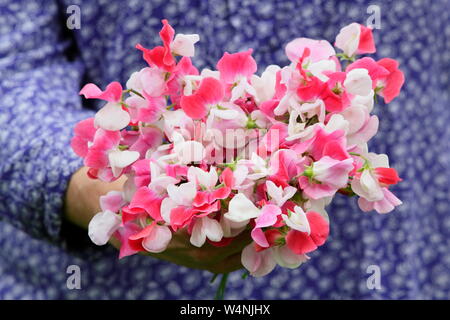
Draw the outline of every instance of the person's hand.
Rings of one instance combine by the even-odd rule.
[[[189,240],[189,236],[185,230],[180,230],[174,234],[171,242],[166,250],[161,253],[144,253],[156,258],[162,259],[173,263],[191,268],[207,270],[216,273],[225,273],[234,271],[242,268],[241,259],[241,252],[244,247],[252,241],[248,232],[241,234],[229,245],[225,247],[216,247],[206,243],[200,248],[193,246]],[[98,180],[90,179],[87,175],[87,168],[83,167],[74,174],[69,183],[65,198],[65,218],[70,222],[87,230],[90,221],[95,214],[101,211],[99,203],[99,197],[112,190],[121,190],[126,178],[123,177],[111,183],[106,183]],[[110,242],[115,248],[120,248],[120,242],[113,237]]]

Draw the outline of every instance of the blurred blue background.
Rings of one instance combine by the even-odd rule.
[[[137,42],[149,47],[159,44],[160,19],[167,18],[178,33],[198,33],[200,37],[194,62],[198,68],[213,67],[224,51],[235,52],[252,47],[260,71],[269,64],[287,64],[283,46],[296,37],[324,38],[332,43],[340,28],[352,22],[365,24],[370,15],[367,11],[368,5],[379,5],[382,29],[373,30],[377,51],[373,58],[389,57],[398,60],[406,78],[402,93],[389,105],[379,104],[374,111],[380,119],[380,130],[370,143],[371,151],[388,154],[403,181],[392,190],[405,203],[389,214],[363,213],[353,199],[337,196],[328,210],[331,221],[331,234],[327,243],[312,254],[312,259],[297,270],[277,269],[265,278],[241,280],[241,271],[231,274],[226,299],[450,299],[450,125],[449,91],[450,49],[450,1],[285,1],[247,0],[178,1],[164,0],[140,1],[101,0],[97,1],[64,0],[10,1],[0,0],[0,179],[0,299],[211,299],[216,287],[209,284],[211,273],[189,269],[143,256],[132,256],[119,261],[115,249],[91,245],[85,232],[62,222],[62,199],[69,177],[82,163],[69,148],[73,124],[92,115],[94,106],[82,105],[78,92],[84,82],[93,82],[102,87],[113,80],[124,83],[132,72],[146,66],[139,51],[133,48]],[[68,265],[80,265],[82,278],[80,290],[69,290],[66,285]],[[74,4],[81,8],[81,29],[71,30],[66,29],[67,7]],[[381,290],[369,289],[367,268],[372,265],[380,266]]]

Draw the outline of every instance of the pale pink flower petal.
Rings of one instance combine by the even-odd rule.
[[[346,89],[349,93],[353,95],[357,95],[366,96],[371,92],[373,83],[370,77],[367,69],[361,68],[355,68],[348,72],[345,80],[343,84]]]
[[[309,48],[310,52],[309,58],[311,62],[315,62],[328,59],[336,54],[335,50],[329,42],[325,40],[317,40],[306,38],[297,38],[288,43],[285,50],[287,56],[289,60],[296,63],[303,56],[305,48]]]
[[[111,191],[107,193],[107,194],[100,197],[100,206],[103,212],[104,211],[109,211],[117,213],[125,204],[125,202],[123,198],[123,193],[119,191]]]
[[[267,249],[260,252],[256,252],[253,244],[249,244],[242,252],[241,261],[244,267],[249,271],[252,276],[257,277],[261,277],[270,273],[276,266],[276,262],[273,257],[273,253],[272,248]]]
[[[344,51],[345,54],[350,57],[354,55],[358,48],[360,39],[361,29],[359,23],[352,23],[342,28],[336,38],[335,46]]]
[[[89,223],[88,228],[88,234],[90,238],[93,243],[100,246],[106,244],[114,233],[119,227],[121,223],[120,216],[111,211],[108,210],[98,213],[93,217]]]
[[[170,242],[172,238],[172,233],[167,226],[162,226],[155,224],[152,229],[148,236],[142,240],[142,245],[147,252],[158,253],[165,251]]]
[[[173,53],[182,56],[189,57],[193,57],[195,54],[195,43],[199,41],[200,39],[198,34],[191,34],[187,35],[183,34],[176,34],[175,38],[171,44],[171,49]]]
[[[97,112],[94,119],[95,126],[99,127],[105,130],[113,131],[117,131],[122,129],[126,127],[130,122],[131,118],[128,112],[122,109],[119,103],[108,103]]]

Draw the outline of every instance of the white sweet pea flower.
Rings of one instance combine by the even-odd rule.
[[[300,112],[294,109],[293,109],[290,114],[288,126],[288,137],[286,137],[287,142],[288,141],[292,141],[298,139],[307,139],[311,138],[317,125],[318,124],[316,124],[306,127],[306,122],[298,122],[298,119],[300,115]]]
[[[171,176],[166,175],[165,171],[161,169],[161,167],[156,163],[152,161],[150,164],[151,181],[148,187],[153,191],[154,191],[160,195],[163,195],[167,193],[167,188],[169,185],[173,185],[177,183],[178,181],[177,179]]]
[[[300,105],[297,109],[302,121],[306,121],[304,114],[306,114],[307,118],[311,118],[316,115],[317,115],[319,122],[323,123],[324,122],[326,113],[325,112],[325,105],[323,101],[324,100],[318,99],[317,100],[311,103],[304,103]]]
[[[182,164],[187,164],[193,162],[199,162],[203,160],[205,155],[205,150],[204,146],[200,142],[192,140],[186,142],[184,138],[179,132],[174,131],[172,135],[172,140],[174,144],[173,150],[178,160]]]
[[[343,84],[346,89],[350,94],[355,95],[365,96],[369,95],[372,89],[372,80],[369,75],[368,70],[363,68],[356,68],[347,73],[346,78]]]
[[[245,77],[241,77],[237,82],[231,92],[231,97],[230,101],[234,101],[244,96],[245,92],[253,96],[257,95],[256,94],[256,91],[250,83],[249,85],[247,78]]]
[[[99,110],[95,115],[94,121],[94,125],[101,128],[105,130],[114,131],[118,131],[126,127],[129,123],[131,119],[129,114],[127,111],[123,110],[120,104],[115,102],[109,102]]]
[[[337,130],[343,130],[346,134],[349,130],[349,122],[340,114],[333,114],[330,118],[327,124],[323,127],[326,132],[331,133]]]
[[[88,228],[88,234],[90,238],[93,243],[100,246],[106,244],[114,233],[119,227],[121,223],[121,219],[120,216],[111,211],[107,210],[98,213],[93,217],[89,223]]]
[[[198,218],[195,222],[190,239],[191,244],[197,247],[201,247],[205,242],[207,238],[213,242],[217,242],[221,240],[223,236],[223,231],[221,226],[218,221],[205,216],[205,217]]]
[[[190,207],[195,197],[197,192],[197,188],[195,182],[187,182],[177,186],[173,184],[167,186],[168,197],[163,199],[161,205],[161,210],[160,208],[162,218],[170,225],[170,220],[171,210],[179,206],[183,206]]]
[[[292,229],[310,234],[311,230],[310,225],[307,219],[306,214],[300,206],[296,206],[294,209],[294,212],[290,211],[290,216],[288,216],[284,214],[281,215],[287,226],[288,226]]]
[[[269,127],[270,123],[270,122],[264,114],[259,110],[255,110],[251,112],[250,117],[251,119],[258,127],[259,128],[263,129]]]
[[[215,80],[220,80],[220,72],[215,70],[211,70],[207,68],[203,68],[200,74],[200,76],[203,78],[211,77],[217,79]]]
[[[353,179],[351,183],[352,190],[358,195],[364,198],[369,201],[377,201],[383,199],[384,196],[383,191],[377,180],[377,179],[371,171],[372,170],[364,170],[361,175],[360,179]]]
[[[365,96],[355,95],[351,102],[351,106],[365,107],[369,113],[373,110],[374,104],[374,90],[370,90],[370,93],[367,95]]]
[[[243,163],[247,163],[249,164],[252,171],[252,173],[247,175],[247,178],[251,180],[257,180],[267,176],[271,174],[272,173],[266,161],[260,157],[254,152],[253,152],[250,160],[242,160],[238,161],[238,164]]]
[[[192,95],[194,90],[197,87],[197,83],[201,82],[202,78],[203,79],[201,76],[195,75],[185,75],[182,78],[183,95]]]
[[[357,51],[360,39],[361,29],[359,23],[351,23],[351,24],[342,28],[336,38],[335,45],[337,48],[342,49],[344,53],[349,57],[353,56]]]
[[[350,135],[355,133],[359,131],[366,123],[369,117],[369,113],[366,107],[362,106],[351,106],[340,112],[343,117],[348,123],[348,130],[347,134]]]
[[[174,111],[168,110],[163,113],[163,119],[164,119],[163,123],[164,131],[167,137],[171,137],[174,131],[176,131],[181,134],[182,134],[185,139],[191,139],[191,134],[190,132],[194,126],[193,119],[187,116],[185,112],[181,109],[179,109]]]
[[[215,167],[211,166],[209,172],[203,170],[197,167],[193,167],[191,166],[188,170],[187,176],[189,181],[197,184],[207,189],[208,190],[212,190],[215,186],[218,180],[218,175]]]
[[[352,189],[356,194],[370,202],[382,200],[384,197],[383,189],[380,185],[377,178],[373,172],[372,168],[376,168],[380,167],[385,168],[389,168],[389,163],[388,156],[385,154],[366,153],[362,155],[369,161],[369,166],[364,169],[361,175],[360,179],[353,179],[351,185]]]
[[[316,77],[322,81],[325,82],[330,78],[323,73],[326,71],[336,72],[336,63],[332,60],[322,60],[310,64],[307,69],[309,71]]]
[[[260,77],[254,74],[251,79],[251,84],[255,90],[255,102],[258,104],[265,101],[272,99],[275,93],[276,80],[276,76],[277,72],[282,69],[276,65],[269,65],[265,70]]]
[[[162,226],[155,224],[152,229],[149,235],[142,240],[142,245],[145,250],[149,252],[155,253],[159,253],[165,251],[170,242],[172,238],[172,233],[168,226]]]
[[[169,185],[167,188],[167,192],[169,196],[176,204],[186,206],[190,206],[192,203],[196,195],[197,191],[196,183],[194,182],[188,182],[181,184],[178,186],[173,185]]]
[[[260,214],[261,210],[256,207],[251,200],[249,200],[243,193],[239,193],[233,197],[229,203],[228,212],[224,214],[224,217],[230,221],[235,223],[232,227],[237,228],[247,225],[250,219],[257,218]]]
[[[232,120],[238,117],[240,113],[236,110],[225,107],[220,105],[215,105],[217,106],[212,106],[210,109],[210,115],[207,122],[211,123],[214,119],[215,118],[217,118],[225,120]]]
[[[193,57],[195,54],[195,43],[197,43],[200,39],[198,34],[192,34],[188,35],[182,34],[177,34],[174,39],[170,46],[173,53],[177,55],[189,57]]]
[[[111,167],[114,177],[115,177],[119,176],[122,171],[122,169],[130,165],[139,159],[140,155],[139,152],[126,150],[122,151],[116,149],[108,152],[108,155],[109,163]]]
[[[293,197],[297,190],[295,187],[289,186],[283,189],[281,186],[277,187],[272,181],[268,180],[269,181],[266,181],[267,192],[268,194],[275,203],[277,206],[282,207],[286,202],[288,200]]]

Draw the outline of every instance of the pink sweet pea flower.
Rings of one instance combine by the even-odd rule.
[[[356,52],[358,54],[369,53],[373,53],[376,51],[373,38],[372,31],[371,27],[366,27],[357,23],[352,23],[342,28],[336,38],[335,46],[343,50],[344,54],[345,54],[349,57],[353,56]]]
[[[165,97],[155,97],[157,98],[150,97],[142,98],[136,95],[132,95],[125,100],[125,103],[128,105],[132,123],[144,122],[147,123],[154,123],[160,119],[167,106]]]
[[[296,254],[305,254],[316,250],[318,246],[324,245],[329,233],[329,224],[320,214],[313,211],[306,212],[306,217],[310,227],[310,233],[292,229],[288,233],[286,239],[287,246]]]
[[[336,130],[329,133],[322,128],[318,127],[316,130],[315,135],[308,143],[308,147],[307,149],[315,160],[318,160],[327,155],[335,159],[342,160],[346,159],[350,157],[346,150],[345,136],[345,132],[342,130]]]
[[[314,76],[311,76],[304,79],[300,84],[297,89],[297,96],[304,102],[311,102],[322,96],[324,91],[327,85],[318,78]]]
[[[168,227],[159,225],[155,221],[137,233],[129,236],[129,240],[134,241],[141,241],[141,245],[146,251],[154,253],[159,253],[164,251],[167,247],[169,243],[172,238],[172,233]]]
[[[113,82],[106,87],[105,91],[103,91],[95,85],[91,83],[87,84],[81,89],[80,94],[87,98],[87,99],[94,98],[108,101],[108,103],[97,112],[94,119],[94,125],[105,130],[114,131],[120,130],[126,127],[130,122],[130,116],[128,112],[122,109],[120,102],[122,95],[122,86],[117,82]]]
[[[263,228],[273,226],[277,221],[278,216],[281,215],[281,211],[280,207],[272,204],[268,204],[263,207],[259,215],[255,220],[255,226],[251,232],[251,236],[256,243],[260,246],[265,248],[269,247],[269,243],[266,238],[262,229]]]
[[[356,54],[376,53],[376,50],[371,27],[367,27],[363,25],[359,25],[361,29],[359,42]]]
[[[171,73],[176,67],[176,61],[173,54],[190,57],[194,55],[195,51],[194,44],[199,40],[199,36],[196,34],[190,35],[178,34],[174,40],[175,32],[166,19],[162,20],[163,26],[159,34],[164,46],[158,46],[152,49],[147,49],[137,43],[136,48],[142,51],[144,60],[151,66],[154,66]]]
[[[133,196],[132,200],[128,206],[123,208],[122,213],[122,217],[123,223],[134,220],[141,217],[150,217],[157,222],[161,222],[164,221],[161,215],[161,205],[163,198],[155,192],[146,186],[138,188]]]
[[[159,68],[167,72],[172,72],[176,65],[175,63],[175,59],[171,60],[172,59],[165,59],[166,51],[165,47],[161,46],[154,47],[153,49],[148,49],[144,47],[140,44],[137,44],[136,47],[139,50],[143,52],[143,59],[147,62],[149,66]],[[166,64],[165,60],[170,62]]]
[[[132,167],[133,179],[133,185],[137,187],[137,188],[149,185],[151,177],[150,174],[150,159],[142,159],[137,161],[130,167]]]
[[[376,177],[377,177],[379,183],[384,186],[393,185],[397,184],[399,182],[403,180],[398,176],[398,175],[397,171],[393,168],[392,168],[379,167],[374,169]]]
[[[210,204],[214,203],[217,199],[224,199],[228,197],[231,191],[230,187],[224,186],[225,187],[215,188],[218,180],[218,175],[215,167],[211,166],[209,172],[197,167],[189,167],[187,174],[188,180],[195,183],[202,188],[202,191],[198,191],[195,198],[193,202],[194,206],[200,207],[206,204]]]
[[[176,63],[174,58],[171,52],[171,46],[175,33],[174,29],[172,28],[166,19],[162,19],[163,27],[159,33],[160,37],[163,42],[164,50],[165,48],[163,59],[163,63],[168,66],[172,65]]]
[[[84,96],[87,99],[99,99],[104,100],[110,102],[119,102],[121,98],[122,94],[122,87],[119,82],[111,82],[106,88],[104,92],[94,84],[90,83],[86,84],[80,91],[79,94]]]
[[[119,144],[121,137],[120,132],[116,131],[107,131],[102,129],[98,129],[95,134],[92,144],[89,148],[84,161],[85,166],[92,168],[99,169],[109,166],[108,152],[116,148]]]
[[[119,211],[126,203],[123,197],[123,193],[119,191],[111,191],[106,194],[107,195],[100,196],[100,206],[103,212],[108,210],[113,212],[118,213]]]
[[[325,155],[318,161],[313,163],[312,166],[305,171],[305,176],[301,176],[298,181],[305,194],[309,197],[315,200],[325,197],[332,196],[337,192],[337,190],[346,186],[349,178],[349,173],[353,168],[353,159],[349,158],[344,160],[337,160]]]
[[[75,153],[79,156],[83,158],[87,156],[89,145],[93,142],[96,131],[97,130],[94,125],[94,118],[89,118],[79,122],[75,125],[74,132],[74,136],[71,140],[71,146]]]
[[[224,94],[224,89],[220,81],[212,77],[208,77],[203,79],[199,87],[194,94],[187,96],[182,96],[180,101],[180,105],[184,112],[190,117],[194,119],[200,119],[206,116],[211,106],[218,103],[223,100]]]
[[[381,78],[378,85],[383,88],[378,92],[384,99],[386,104],[388,103],[398,96],[405,80],[404,75],[402,71],[398,69],[398,62],[389,58],[385,58],[378,61],[377,64],[383,67],[390,73],[384,78]]]
[[[395,170],[389,168],[389,162],[388,157],[384,154],[378,154],[370,153],[365,156],[364,166],[355,174],[351,183],[352,190],[358,195],[368,201],[371,202],[379,201],[383,199],[385,195],[383,190],[387,185],[395,184],[401,180]]]
[[[379,80],[384,79],[389,75],[389,71],[380,64],[373,59],[369,57],[366,57],[359,59],[352,63],[345,69],[348,74],[352,70],[361,68],[363,69],[367,69],[369,75],[372,80],[372,87],[374,90]]]
[[[231,92],[230,103],[240,98],[245,97],[245,92],[252,96],[256,96],[256,90],[250,85],[249,81],[252,75],[256,72],[257,68],[256,62],[251,55],[254,49],[249,49],[246,51],[230,54],[226,51],[215,67],[220,73],[220,77],[223,82],[232,86]]]
[[[336,54],[335,50],[329,42],[325,40],[317,40],[306,38],[298,38],[291,41],[286,45],[285,52],[287,56],[291,62],[297,63],[304,53],[305,48],[309,48],[310,54],[307,60],[314,63],[319,61],[328,59]]]
[[[145,251],[145,250],[142,246],[142,239],[134,240],[130,240],[129,237],[140,232],[143,228],[132,222],[128,222],[117,230],[117,231],[114,235],[121,243],[119,255],[119,259],[132,255],[138,252]]]
[[[256,72],[257,68],[256,62],[251,55],[252,55],[253,49],[249,49],[246,51],[231,54],[227,52],[225,52],[221,59],[218,62],[216,68],[220,72],[220,76],[223,81],[228,84],[232,84],[236,82],[239,78],[243,77],[247,78],[252,76]]]
[[[135,142],[130,146],[129,151],[136,151],[140,153],[140,158],[144,158],[148,150],[154,149],[160,145],[161,145],[164,137],[163,133],[160,129],[156,127],[152,127],[148,126],[149,127],[139,127],[139,135]]]
[[[187,57],[183,57],[179,62],[167,82],[168,92],[171,102],[178,105],[182,96],[185,95],[191,95],[193,91],[196,86],[197,81],[201,78],[197,69],[192,64],[191,59]]]
[[[344,84],[347,76],[345,72],[336,72],[328,74],[329,78],[320,94],[320,98],[324,101],[325,105],[327,111],[332,112],[342,112],[345,108],[349,106],[350,102],[350,98]]]
[[[194,217],[198,218],[209,215],[210,213],[218,211],[220,208],[220,203],[216,201],[212,203],[207,202],[199,204],[195,202],[198,192],[196,183],[191,181],[178,185],[180,186],[171,185],[167,186],[168,197],[164,198],[161,204],[161,216],[172,228],[175,231],[186,226],[190,225]]]

